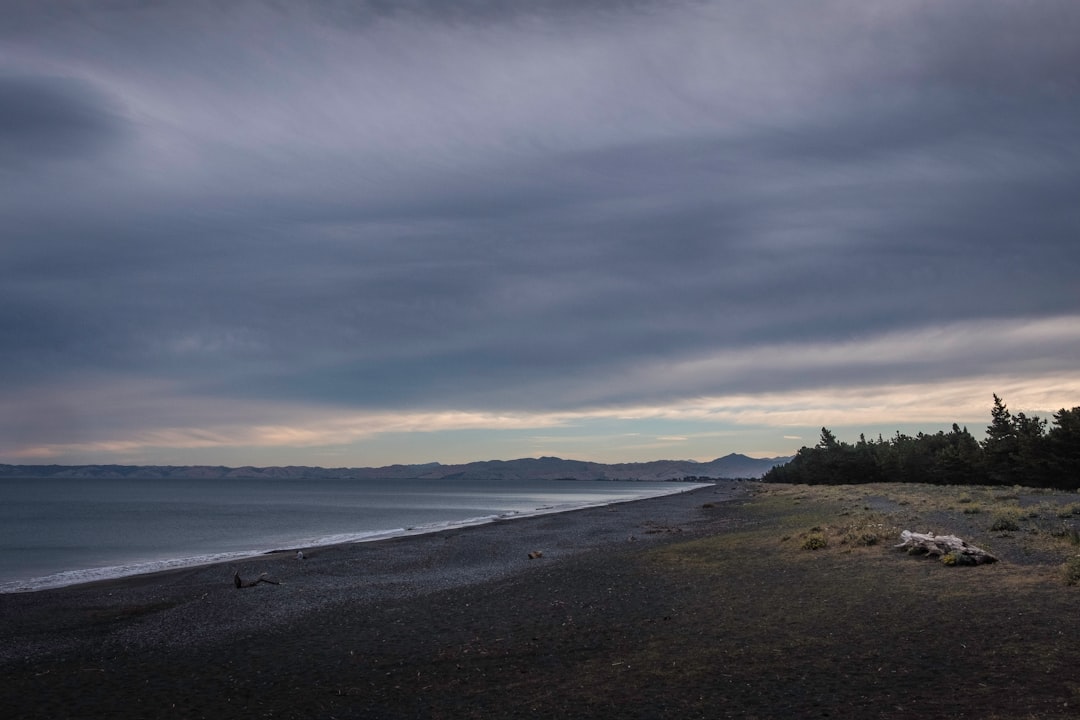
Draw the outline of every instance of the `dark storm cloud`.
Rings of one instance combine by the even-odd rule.
[[[1076,315],[1080,174],[1078,21],[1076,4],[762,3],[249,3],[113,2],[86,5],[24,3],[0,35],[5,59],[0,71],[0,209],[7,223],[0,253],[0,333],[14,341],[0,358],[0,391],[78,383],[81,376],[167,384],[174,395],[323,404],[345,408],[561,409],[853,383],[931,381],[1023,366],[1031,349],[1012,345],[985,359],[955,348],[934,363],[859,355],[803,369],[754,359],[754,354],[921,335],[928,328]],[[1045,368],[1062,365],[1063,343],[1046,343]]]
[[[103,146],[116,140],[123,133],[118,115],[105,97],[88,83],[75,79],[59,77],[22,77],[0,75],[0,164],[6,171],[21,170],[40,161],[76,157],[99,151]]]
[[[650,0],[550,0],[542,3],[531,0],[460,0],[456,2],[440,2],[436,0],[361,0],[357,2],[346,0],[333,0],[329,2],[313,4],[309,9],[313,16],[337,23],[353,23],[361,26],[383,19],[430,19],[442,22],[471,24],[504,21],[522,17],[581,16],[590,17],[602,12],[622,11],[636,7],[645,7],[654,3]],[[281,3],[279,7],[288,8],[289,3]]]

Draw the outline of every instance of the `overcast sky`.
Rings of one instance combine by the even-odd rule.
[[[829,425],[842,438],[966,425],[981,433],[996,391],[1013,409],[1046,413],[1080,404],[1080,10],[1078,2],[737,1],[409,0],[278,2],[0,0],[0,462],[354,466],[552,455],[602,461],[791,454]]]

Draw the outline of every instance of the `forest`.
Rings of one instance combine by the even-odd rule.
[[[846,484],[880,482],[903,482],[945,484],[1014,485],[1068,489],[1080,488],[1080,406],[1054,412],[1052,424],[1036,415],[1028,416],[1024,412],[1011,413],[1001,398],[994,394],[990,420],[984,439],[979,441],[970,432],[954,423],[951,431],[911,436],[897,432],[894,437],[867,440],[863,434],[855,444],[839,441],[829,429],[822,427],[820,440],[815,447],[803,447],[789,463],[774,467],[761,478],[766,482],[817,484]]]

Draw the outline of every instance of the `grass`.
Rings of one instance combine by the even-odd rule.
[[[1080,501],[1076,492],[1052,491],[1031,492],[1024,487],[1005,489],[982,486],[936,486],[913,484],[870,484],[837,486],[759,485],[753,499],[745,502],[743,511],[760,520],[754,530],[711,538],[705,541],[713,551],[750,553],[759,558],[779,550],[788,562],[794,551],[806,550],[806,561],[830,555],[853,556],[864,562],[895,558],[891,546],[898,543],[901,530],[957,535],[1015,565],[1028,566],[1045,576],[1054,576],[1054,569],[1075,553],[1075,547],[1080,544]],[[703,562],[693,551],[679,563]],[[716,547],[738,542],[740,550]]]
[[[1057,516],[1061,518],[1067,518],[1075,516],[1080,516],[1080,503],[1070,503],[1070,504],[1059,506],[1056,510]]]
[[[1007,489],[987,486],[940,486],[898,484],[892,485],[841,486],[863,489],[864,496],[873,496],[880,502],[887,502],[895,511],[889,516],[911,530],[960,535],[970,542],[993,552],[995,547],[1013,548],[1017,560],[1038,559],[1048,561],[1054,557],[1061,558],[1080,542],[1080,493],[1018,486]],[[836,497],[837,490],[831,490],[828,495]]]

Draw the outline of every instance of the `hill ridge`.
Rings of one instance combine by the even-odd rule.
[[[306,466],[231,467],[219,465],[124,465],[120,464],[78,465],[22,465],[0,464],[0,477],[105,478],[248,479],[252,478],[287,479],[341,478],[432,479],[450,478],[519,480],[532,479],[619,480],[678,480],[686,478],[730,479],[735,478],[759,478],[772,467],[789,462],[790,457],[752,458],[736,452],[707,462],[684,460],[661,460],[610,464],[545,456],[510,460],[487,460],[458,464],[427,463],[390,465],[377,467],[329,468]]]

